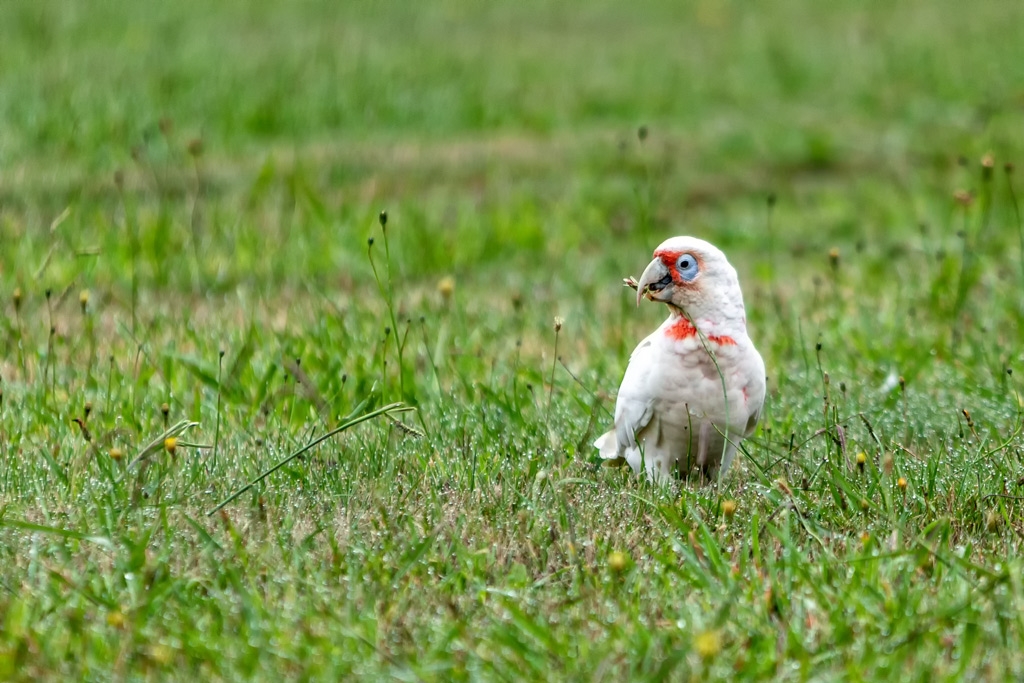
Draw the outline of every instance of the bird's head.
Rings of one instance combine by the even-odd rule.
[[[646,296],[649,300],[667,304],[686,313],[692,319],[720,320],[727,318],[744,318],[742,295],[736,272],[721,251],[709,242],[689,236],[679,236],[668,239],[658,246],[637,284],[637,305]]]

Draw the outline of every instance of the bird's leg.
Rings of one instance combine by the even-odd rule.
[[[720,467],[716,465],[711,465],[700,470],[703,480],[705,484],[713,484],[717,482],[720,469]]]
[[[700,468],[704,469],[707,461],[709,443],[713,426],[711,422],[705,419],[700,425],[699,430],[696,463]]]
[[[737,444],[727,439],[728,443],[721,463],[720,470],[723,472],[727,472],[731,464],[737,451]],[[716,470],[714,478],[717,479],[718,472]]]
[[[659,457],[649,460],[645,463],[649,481],[660,484],[666,484],[673,481],[673,468],[676,467],[676,461],[672,460],[666,455],[662,455]]]

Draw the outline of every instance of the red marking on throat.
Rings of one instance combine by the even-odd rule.
[[[666,329],[666,334],[669,338],[677,341],[681,341],[697,335],[697,331],[687,318],[680,316],[676,321]]]
[[[666,334],[671,340],[680,341],[697,336],[697,331],[687,318],[680,316],[676,321],[666,329]],[[719,346],[735,346],[736,342],[731,336],[723,335],[719,336],[711,335],[707,337],[708,341]]]

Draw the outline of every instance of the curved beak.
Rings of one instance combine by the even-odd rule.
[[[649,298],[654,301],[664,301],[671,297],[672,278],[668,268],[664,265],[660,259],[655,258],[645,269],[638,283],[637,290],[637,306],[646,294],[650,294]],[[655,297],[655,293],[664,291],[669,290],[663,295]]]

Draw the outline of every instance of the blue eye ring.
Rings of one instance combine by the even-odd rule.
[[[693,254],[688,253],[684,253],[677,258],[676,269],[681,279],[687,282],[693,281],[699,273],[699,267],[697,259]]]

